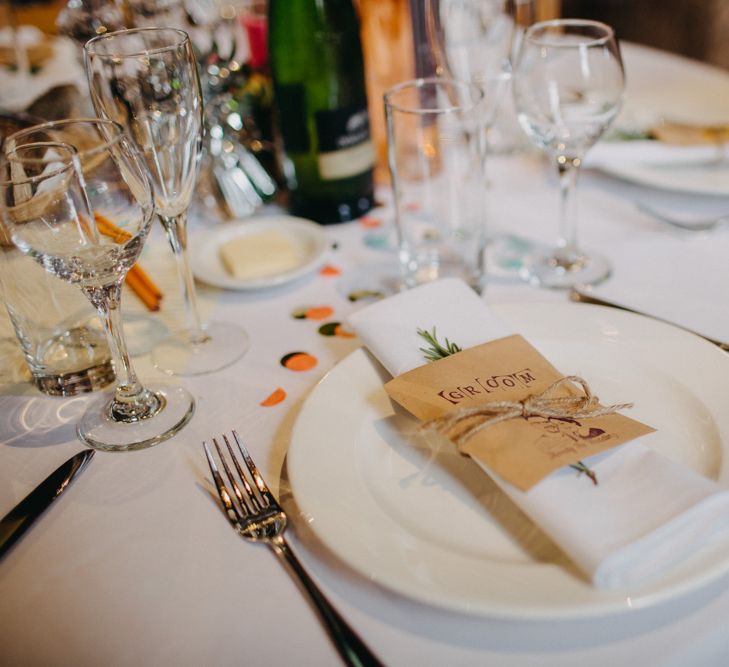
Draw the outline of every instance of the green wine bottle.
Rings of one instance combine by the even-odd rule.
[[[285,156],[285,169],[290,195],[289,208],[292,213],[327,224],[351,220],[367,212],[373,206],[373,178],[374,150],[371,142],[358,19],[351,0],[269,0],[269,55],[273,78],[275,103]]]

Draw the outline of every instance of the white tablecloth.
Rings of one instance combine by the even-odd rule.
[[[361,304],[348,301],[347,294],[395,270],[395,254],[377,246],[380,230],[358,222],[326,228],[336,247],[328,260],[342,275],[314,274],[294,284],[261,293],[223,292],[200,285],[205,314],[240,323],[251,335],[251,350],[240,362],[217,374],[181,380],[197,399],[197,411],[191,423],[173,439],[149,450],[125,454],[99,453],[70,490],[0,562],[0,665],[337,665],[340,661],[304,597],[268,550],[243,542],[231,529],[212,494],[200,441],[236,427],[268,480],[293,514],[291,538],[295,550],[337,607],[387,665],[663,665],[724,665],[729,659],[729,595],[726,579],[657,607],[602,619],[544,622],[518,622],[454,614],[413,602],[368,582],[329,552],[308,529],[289,492],[285,464],[290,430],[306,393],[336,362],[358,346],[357,339],[320,336],[320,321],[293,318],[291,312],[304,306],[332,306],[337,322]],[[707,280],[729,285],[729,229],[707,236],[683,238],[637,211],[623,183],[596,173],[585,173],[581,185],[580,231],[583,244],[613,258],[616,280],[641,280],[663,261],[662,248],[682,243],[696,293]],[[80,448],[73,426],[87,399],[49,399],[22,385],[3,385],[0,394],[0,516],[9,510],[51,470]],[[492,197],[489,206],[495,229],[547,243],[556,235],[558,194],[555,174],[538,155],[494,157],[491,162]],[[493,280],[486,297],[490,302],[564,300],[565,294],[534,289],[504,276]],[[653,78],[649,64],[657,62],[654,53],[630,48],[626,53],[630,86],[638,88]],[[144,260],[157,276],[172,276],[172,259],[158,230],[146,250]],[[284,368],[278,360],[291,351],[307,351],[319,359],[315,369],[297,373]],[[179,317],[180,303],[172,282],[166,290],[163,313],[170,325]],[[288,398],[274,407],[259,405],[277,386],[286,390]],[[634,241],[646,249],[631,266],[624,263]],[[147,358],[140,357],[136,365],[144,378],[156,375]],[[714,258],[711,276],[701,270],[707,257]],[[198,215],[193,224],[198,232],[206,225]],[[674,85],[679,85],[682,69],[674,68]],[[369,217],[390,219],[377,210]],[[716,313],[727,307],[716,301]]]

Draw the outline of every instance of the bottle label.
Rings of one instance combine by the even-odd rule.
[[[314,113],[319,143],[318,167],[321,180],[334,180],[355,176],[372,168],[375,160],[374,148],[370,139],[369,117],[366,109],[356,107],[331,110],[321,110]]]

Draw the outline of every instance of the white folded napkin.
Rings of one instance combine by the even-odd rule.
[[[639,441],[634,441],[586,460],[600,482],[595,486],[569,468],[557,470],[526,492],[521,491],[482,466],[506,494],[578,565],[598,588],[634,589],[653,579],[710,542],[725,539],[729,550],[729,493],[710,480],[667,459]],[[466,284],[456,279],[445,279],[427,284],[376,303],[351,315],[348,321],[367,347],[392,374],[401,374],[425,363],[419,348],[425,344],[415,330],[436,328],[439,341],[447,338],[464,349],[513,333]],[[559,369],[568,375],[571,368]]]

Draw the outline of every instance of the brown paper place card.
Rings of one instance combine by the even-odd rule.
[[[521,336],[513,335],[480,345],[417,368],[393,379],[384,386],[388,395],[417,418],[425,422],[463,408],[474,407],[492,402],[519,401],[540,394],[563,376],[532,346]],[[504,479],[523,490],[527,490],[553,471],[651,432],[653,428],[617,413],[591,417],[519,417],[487,426],[467,441],[460,451],[480,461]],[[555,396],[575,396],[581,393],[573,384],[564,384],[555,391]]]

